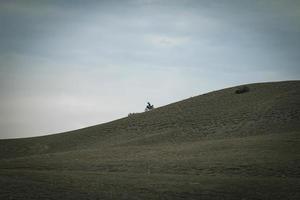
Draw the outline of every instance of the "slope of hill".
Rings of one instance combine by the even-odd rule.
[[[287,81],[284,82],[249,84],[250,91],[242,94],[235,94],[236,87],[217,91],[191,98],[162,107],[149,112],[135,114],[112,122],[65,133],[32,138],[0,140],[0,198],[24,199],[38,199],[42,196],[52,199],[89,199],[215,199],[299,199],[300,192],[300,81]],[[29,188],[38,186],[35,190]]]

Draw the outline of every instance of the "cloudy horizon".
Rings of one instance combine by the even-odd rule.
[[[296,0],[226,1],[164,0],[86,1],[46,0],[42,1],[32,0],[0,0],[0,138],[30,137],[67,131],[111,121],[123,117],[132,112],[143,112],[148,100],[157,107],[211,91],[237,85],[250,83],[289,80],[299,80],[300,76],[300,38],[300,2]]]

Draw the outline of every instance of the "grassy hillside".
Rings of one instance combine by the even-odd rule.
[[[135,114],[112,122],[65,133],[32,138],[0,140],[0,195],[0,199],[39,199],[44,196],[50,199],[201,199],[300,199],[300,81],[288,81],[285,82],[249,84],[250,91],[242,94],[235,94],[237,87],[225,89],[194,97],[159,108],[149,112]]]

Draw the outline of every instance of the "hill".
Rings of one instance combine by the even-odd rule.
[[[235,93],[239,86],[212,92],[194,97],[143,113],[139,113],[108,123],[64,133],[32,138],[0,140],[0,198],[25,199],[38,199],[42,196],[52,199],[203,199],[299,199],[300,192],[300,81],[287,81],[283,82],[248,84],[250,91],[242,94]]]

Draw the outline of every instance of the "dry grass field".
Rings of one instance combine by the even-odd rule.
[[[300,81],[286,81],[282,82],[248,84],[249,91],[241,94],[234,93],[240,87],[234,87],[221,90],[194,97],[146,112],[134,114],[118,120],[82,129],[59,134],[31,138],[0,140],[0,199],[171,199],[296,199],[300,199]]]

